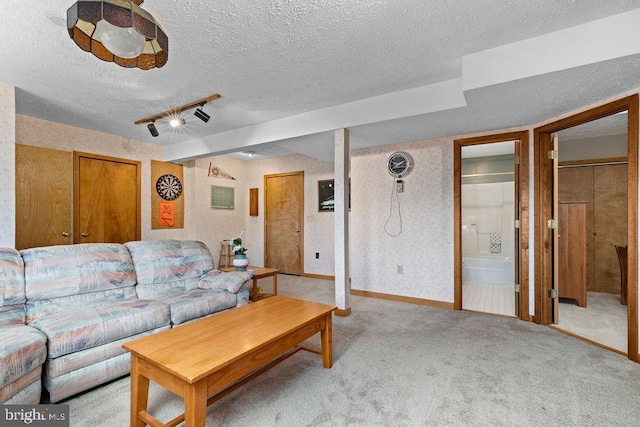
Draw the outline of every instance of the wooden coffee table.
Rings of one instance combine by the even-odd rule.
[[[259,296],[258,289],[258,280],[264,278],[269,277],[273,277],[273,295],[277,295],[277,275],[280,270],[275,268],[260,267],[248,266],[246,270],[251,270],[253,273],[253,286],[251,294],[253,301],[257,301]],[[220,268],[220,271],[227,272],[236,271],[235,267],[231,266]]]
[[[175,426],[184,421],[187,427],[205,427],[206,407],[301,349],[298,344],[320,332],[322,352],[309,350],[322,355],[324,368],[332,368],[332,316],[335,306],[278,296],[263,300],[125,343],[123,347],[131,353],[131,426]],[[164,424],[147,412],[148,394],[150,380],[184,398],[185,413]]]

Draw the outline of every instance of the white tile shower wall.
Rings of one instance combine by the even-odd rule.
[[[6,84],[0,83],[0,164],[3,166],[0,169],[0,206],[2,206],[0,213],[0,247],[15,247],[15,225],[16,221],[15,212],[15,119],[16,115],[15,110],[15,87]]]
[[[264,175],[298,171],[304,171],[304,272],[308,274],[326,275],[330,276],[334,275],[334,249],[333,212],[318,212],[318,180],[332,179],[334,175],[333,166],[319,160],[303,155],[297,154],[293,155],[248,162],[249,166],[248,175],[248,188],[259,188],[259,215],[255,217],[248,217],[246,221],[247,236],[251,241],[254,248],[250,257],[255,265],[264,265]],[[319,260],[315,258],[315,252],[320,254]]]
[[[16,115],[16,143],[21,144],[68,151],[77,151],[141,161],[141,206],[142,240],[177,239],[191,239],[196,237],[191,218],[192,206],[190,202],[193,198],[190,194],[193,190],[193,162],[186,163],[184,171],[185,229],[151,229],[151,182],[150,160],[164,160],[164,150],[163,146],[125,138],[113,135],[43,120],[23,115]]]
[[[491,233],[501,233],[501,245],[500,256],[513,258],[514,254],[514,182],[505,182],[503,183],[492,183],[466,184],[462,185],[462,199],[463,251],[463,255],[484,254],[491,254],[490,245],[490,239]],[[465,239],[476,238],[478,242],[470,243]]]
[[[351,266],[353,289],[448,302],[453,302],[453,145],[451,139],[434,139],[414,143],[357,150],[352,153]],[[391,238],[383,229],[390,212],[390,201],[393,179],[386,170],[388,155],[397,150],[407,151],[413,156],[415,163],[414,171],[405,180],[405,191],[399,195],[402,219],[402,235]],[[396,212],[390,224],[391,231],[398,230],[399,220]],[[403,265],[403,274],[397,274],[396,265]]]

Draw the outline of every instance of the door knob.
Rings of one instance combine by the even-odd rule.
[[[80,234],[82,235],[80,236],[84,237],[88,237],[88,233],[84,232]]]
[[[62,232],[62,236],[65,237],[69,237],[69,233],[65,231],[66,232]]]
[[[297,229],[296,232],[299,233],[300,233],[300,229]]]

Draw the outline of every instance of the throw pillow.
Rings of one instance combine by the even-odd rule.
[[[237,293],[245,282],[253,278],[253,273],[249,271],[236,271],[227,273],[211,275],[207,274],[203,275],[198,285],[199,289],[220,290],[225,290],[231,293]]]

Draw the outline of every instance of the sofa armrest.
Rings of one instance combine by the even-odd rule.
[[[204,289],[226,291],[234,294],[238,293],[243,286],[243,284],[249,281],[253,278],[253,273],[249,271],[235,271],[226,273],[222,273],[217,270],[212,270],[202,276],[197,288]]]

